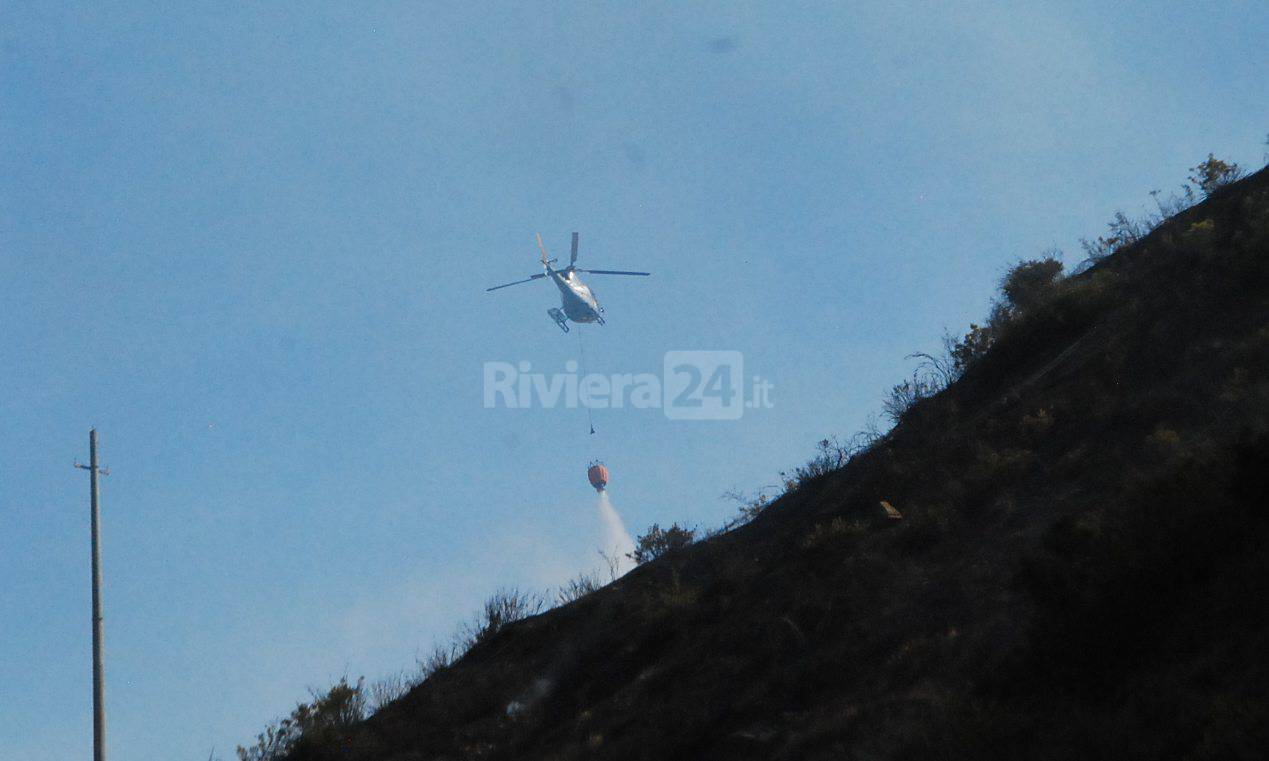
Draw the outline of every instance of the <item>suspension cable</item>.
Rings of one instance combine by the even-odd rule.
[[[579,367],[581,374],[579,381],[579,390],[580,384],[585,378],[586,374],[584,345],[582,339],[582,326],[578,323],[576,332],[577,332],[579,347]],[[589,404],[583,404],[586,410],[590,434],[595,434],[595,429],[593,423],[592,411]],[[579,395],[579,402],[581,401]]]

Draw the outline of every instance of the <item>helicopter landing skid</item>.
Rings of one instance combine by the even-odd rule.
[[[563,312],[558,308],[552,308],[547,310],[548,315],[553,319],[561,330],[566,333],[570,331],[570,329],[567,324],[567,319]]]

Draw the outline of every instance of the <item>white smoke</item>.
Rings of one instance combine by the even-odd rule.
[[[600,552],[616,564],[615,572],[619,575],[626,573],[633,567],[633,560],[629,556],[635,550],[635,544],[619,515],[613,507],[606,491],[598,491],[597,506],[600,519],[601,531],[601,541]]]

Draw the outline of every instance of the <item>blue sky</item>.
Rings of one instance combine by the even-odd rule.
[[[903,358],[986,313],[995,282],[1010,262],[1058,245],[1077,263],[1080,237],[1098,234],[1115,209],[1144,212],[1149,190],[1174,188],[1208,151],[1258,168],[1269,121],[1263,40],[1269,37],[1269,10],[1260,2],[1209,3],[1164,11],[1158,3],[754,4],[326,4],[188,7],[0,2],[0,670],[0,756],[16,758],[84,758],[90,745],[87,478],[70,467],[96,424],[111,474],[103,485],[108,716],[112,757],[156,761],[231,753],[313,686],[407,667],[500,585],[547,587],[590,565],[598,527],[584,465],[602,456],[613,470],[612,501],[636,530],[655,521],[718,525],[734,510],[722,491],[755,488],[809,457],[816,439],[859,429],[911,363]],[[488,294],[482,288],[534,272],[536,230],[558,254],[579,229],[584,266],[652,270],[654,278],[592,280],[610,318],[605,328],[583,328],[588,371],[657,372],[667,349],[733,349],[774,385],[771,407],[729,422],[672,422],[656,411],[596,411],[593,438],[580,410],[484,409],[482,363],[525,360],[552,372],[577,355],[576,338],[558,333],[544,313],[558,298],[545,282]]]

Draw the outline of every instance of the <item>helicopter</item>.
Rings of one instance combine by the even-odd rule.
[[[559,289],[561,296],[561,307],[548,309],[548,314],[563,332],[569,332],[568,322],[605,324],[604,311],[587,285],[582,282],[577,273],[609,275],[650,276],[649,272],[586,269],[577,268],[579,234],[572,232],[570,262],[567,267],[556,269],[551,266],[557,259],[549,259],[540,234],[535,235],[540,252],[544,273],[532,275],[525,279],[488,288],[487,292],[543,278],[550,277]]]

